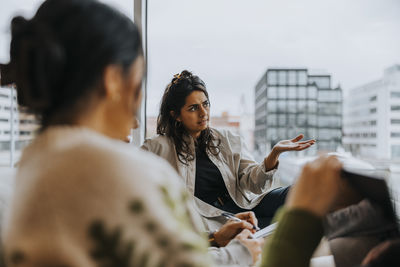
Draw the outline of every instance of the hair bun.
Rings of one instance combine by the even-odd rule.
[[[49,108],[54,101],[54,96],[52,88],[58,84],[64,68],[65,62],[65,54],[63,48],[57,41],[52,31],[43,24],[32,20],[29,21],[19,16],[13,19],[11,25],[12,42],[10,52],[11,59],[10,64],[5,67],[6,81],[14,81],[17,87],[19,104],[27,107],[35,111],[41,111]]]
[[[191,79],[193,75],[192,73],[186,70],[183,70],[181,73],[175,74],[171,82],[171,84],[176,84],[182,81],[183,80]]]
[[[9,85],[16,83],[16,71],[15,62],[12,61],[8,64],[0,64],[0,86]],[[16,38],[19,38],[23,33],[27,31],[28,25],[28,21],[24,18],[20,16],[18,16],[13,18],[11,22],[12,36]],[[16,54],[14,53],[13,52],[13,46],[11,46],[11,54]],[[10,56],[13,57],[13,55]]]
[[[24,18],[25,17],[19,16],[17,16],[13,18],[11,22],[11,29],[12,35],[16,37],[28,31],[29,25],[29,21]]]

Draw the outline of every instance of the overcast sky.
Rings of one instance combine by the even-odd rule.
[[[340,83],[344,90],[381,78],[384,68],[400,62],[400,1],[394,0],[258,0],[149,0],[148,28],[149,56],[148,112],[151,116],[156,114],[163,90],[174,74],[184,69],[188,69],[199,75],[206,83],[210,94],[213,115],[226,110],[234,114],[239,112],[240,95],[245,95],[249,112],[253,112],[254,86],[268,67],[305,67],[311,69],[324,70],[332,75],[333,87]],[[9,37],[6,31],[12,14],[19,12],[30,15],[41,1],[33,0],[17,0],[9,1],[1,0],[0,13],[0,61],[8,60],[8,49]],[[132,0],[108,0],[104,1],[116,5],[131,17],[133,7]]]

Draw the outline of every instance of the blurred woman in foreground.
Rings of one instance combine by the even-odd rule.
[[[206,239],[195,232],[195,220],[190,220],[190,210],[186,206],[186,194],[172,168],[166,163],[151,154],[127,146],[122,140],[128,135],[141,101],[141,86],[144,64],[139,33],[135,25],[125,16],[105,5],[93,0],[47,0],[42,4],[33,18],[29,20],[19,17],[12,19],[11,32],[10,64],[1,65],[1,84],[16,84],[19,104],[36,114],[42,122],[39,135],[24,151],[19,163],[16,179],[16,185],[9,215],[3,230],[6,266],[154,266],[208,266]]]

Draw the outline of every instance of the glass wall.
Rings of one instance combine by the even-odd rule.
[[[0,87],[0,168],[7,167],[14,167],[20,158],[21,152],[33,139],[36,135],[39,125],[37,119],[32,115],[26,112],[18,106],[16,91],[10,87]],[[11,38],[9,29],[12,17],[19,15],[25,16],[27,18],[32,17],[43,0],[34,0],[30,1],[16,0],[11,1],[7,1],[1,4],[0,29],[0,63],[7,63],[9,60],[9,47]],[[101,1],[113,6],[128,16],[133,19],[134,5],[134,0],[103,0]],[[0,175],[1,177],[1,168]]]

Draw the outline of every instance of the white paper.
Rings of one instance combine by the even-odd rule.
[[[260,230],[253,234],[252,233],[252,238],[254,239],[263,238],[272,234],[275,230],[277,226],[277,223],[274,223]]]

